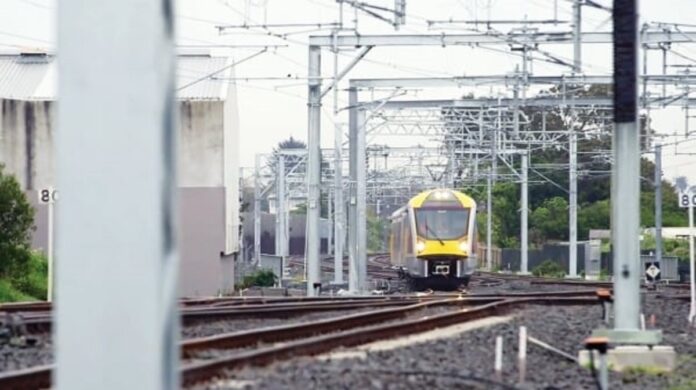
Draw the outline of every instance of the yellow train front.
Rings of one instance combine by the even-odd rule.
[[[429,288],[440,290],[452,290],[466,287],[476,266],[476,203],[472,198],[460,192],[447,189],[437,189],[421,193],[409,200],[408,204],[393,213],[391,219],[390,252],[391,263],[402,271],[402,275],[408,279],[412,288],[418,290]]]

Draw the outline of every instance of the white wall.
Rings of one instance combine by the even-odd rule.
[[[226,102],[217,100],[179,101],[178,184],[179,217],[180,289],[182,296],[217,294],[219,288],[228,289],[233,270],[232,256],[220,256],[238,251],[239,192],[238,143],[239,132],[236,94],[233,88],[229,88]],[[54,118],[52,114],[55,103],[47,101],[20,101],[0,99],[0,162],[6,165],[6,170],[17,177],[22,187],[34,201],[36,196],[35,190],[53,185],[53,131]],[[46,234],[45,207],[37,206],[37,230],[34,235],[33,245],[37,248],[45,247]]]
[[[54,103],[47,101],[24,101],[0,99],[0,162],[6,165],[6,171],[15,175],[23,189],[38,189],[54,185],[54,180],[52,163],[53,161],[53,111]]]

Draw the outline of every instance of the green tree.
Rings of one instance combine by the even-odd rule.
[[[534,210],[531,215],[531,222],[532,228],[535,232],[534,237],[538,240],[548,241],[550,239],[560,239],[565,240],[568,236],[568,204],[565,198],[559,197],[553,197],[544,201],[542,205]]]
[[[26,272],[29,265],[31,253],[30,249],[31,235],[34,223],[34,210],[29,203],[15,178],[4,171],[4,166],[0,164],[0,217],[0,263],[0,278],[16,278]]]
[[[578,236],[582,239],[589,237],[589,231],[593,229],[610,229],[610,216],[611,212],[609,199],[603,199],[595,202],[583,205],[579,207],[578,216]]]
[[[367,218],[367,243],[368,251],[375,252],[383,251],[386,247],[386,232],[389,226],[388,221],[377,216],[372,211],[368,211]]]

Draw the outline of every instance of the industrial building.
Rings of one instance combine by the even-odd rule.
[[[232,75],[231,58],[198,53],[178,55],[177,88],[179,125],[178,148],[178,212],[180,268],[180,294],[184,296],[209,295],[230,289],[233,278],[233,262],[239,248],[239,168],[237,147],[239,132],[236,89],[228,80]],[[8,172],[14,174],[36,208],[36,228],[32,245],[38,249],[45,249],[47,240],[47,212],[45,206],[37,204],[37,192],[43,189],[53,187],[61,191],[54,178],[57,84],[57,57],[48,53],[27,53],[0,54],[0,161]]]

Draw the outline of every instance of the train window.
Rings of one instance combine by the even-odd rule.
[[[452,240],[460,238],[468,234],[469,214],[470,209],[434,209],[422,208],[415,211],[418,235],[426,239]]]

